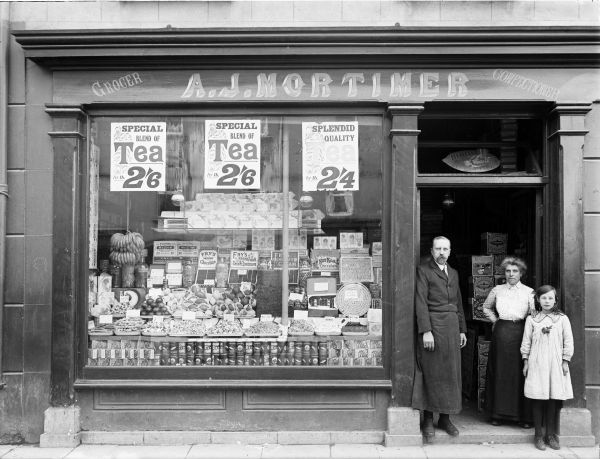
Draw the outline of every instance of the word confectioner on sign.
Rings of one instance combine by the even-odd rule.
[[[380,98],[405,98],[410,96],[427,97],[445,96],[450,97],[465,97],[468,91],[467,86],[468,78],[463,72],[449,72],[446,76],[436,72],[377,72],[370,74],[362,72],[352,72],[333,76],[326,72],[315,72],[310,74],[290,73],[285,74],[271,73],[245,74],[235,73],[231,74],[228,84],[221,87],[205,87],[200,72],[191,74],[186,88],[180,97],[184,99],[223,98],[227,99],[248,98],[258,98],[265,99],[283,96],[294,98],[308,97],[313,98]]]

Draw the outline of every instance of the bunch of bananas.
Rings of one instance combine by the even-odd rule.
[[[120,233],[114,233],[111,237],[111,251],[109,257],[112,263],[119,265],[134,264],[138,261],[145,247],[144,239],[140,233],[128,231],[126,234]]]

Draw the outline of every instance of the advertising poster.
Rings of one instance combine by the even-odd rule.
[[[302,122],[302,149],[303,191],[354,191],[359,190],[359,175],[358,122]]]
[[[110,179],[110,191],[166,191],[165,173],[166,155],[166,122],[127,122],[125,123],[111,123],[111,156]]]
[[[205,189],[260,189],[261,184],[260,167],[260,139],[261,125],[260,120],[205,120],[205,156],[204,185]]]
[[[89,197],[89,232],[88,234],[89,246],[88,250],[89,254],[89,269],[97,269],[98,241],[98,227],[99,211],[98,207],[99,199],[98,193],[99,187],[99,168],[100,148],[91,141],[89,168],[89,180],[90,184],[89,188],[90,192]]]
[[[259,255],[258,251],[235,251],[235,250],[231,252],[230,269],[257,269],[258,263],[258,259]]]

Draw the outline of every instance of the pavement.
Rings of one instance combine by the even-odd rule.
[[[0,445],[0,459],[185,459],[254,459],[267,458],[271,459],[346,458],[372,459],[387,458],[432,459],[474,459],[487,458],[510,459],[600,459],[598,445],[591,447],[563,447],[558,451],[551,450],[539,451],[531,443],[511,444],[487,444],[448,444],[402,447],[386,447],[374,444],[295,445],[264,444],[260,445],[225,444],[207,444],[164,446],[82,445],[72,448],[40,448],[36,445]]]

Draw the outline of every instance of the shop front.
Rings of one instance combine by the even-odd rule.
[[[397,33],[385,29],[371,43],[369,30],[347,32],[345,39],[362,43],[346,49],[333,32],[308,45],[296,34],[281,32],[287,47],[274,44],[268,34],[253,30],[233,36],[195,32],[192,39],[212,46],[194,47],[184,33],[162,31],[151,34],[14,32],[29,59],[45,69],[31,84],[48,86],[51,97],[41,101],[53,125],[48,135],[54,155],[53,216],[52,406],[46,418],[73,409],[78,427],[72,441],[101,441],[104,432],[127,431],[141,442],[145,431],[175,431],[198,435],[247,431],[256,442],[274,442],[280,432],[307,432],[306,444],[318,433],[335,442],[351,431],[365,441],[420,445],[419,414],[410,407],[415,358],[414,287],[416,265],[428,254],[432,237],[443,234],[452,240],[452,265],[458,268],[469,326],[468,345],[463,352],[463,394],[479,404],[485,396],[481,371],[490,327],[481,313],[482,298],[502,277],[497,267],[505,254],[516,254],[529,264],[527,285],[559,284],[561,302],[573,325],[577,345],[584,349],[582,212],[580,207],[583,121],[595,96],[591,91],[599,75],[583,52],[566,67],[551,66],[556,55],[536,56],[535,49],[517,50],[511,34],[501,35],[502,46],[484,57],[476,48],[474,33],[454,38],[471,43],[454,56],[440,55],[436,43],[425,44],[416,58],[410,40],[433,40],[429,34],[409,33],[389,50],[382,44]],[[576,417],[585,411],[584,352],[573,360],[572,377],[576,394],[563,415]],[[46,429],[46,442],[59,438]],[[119,52],[110,44],[125,39]]]

